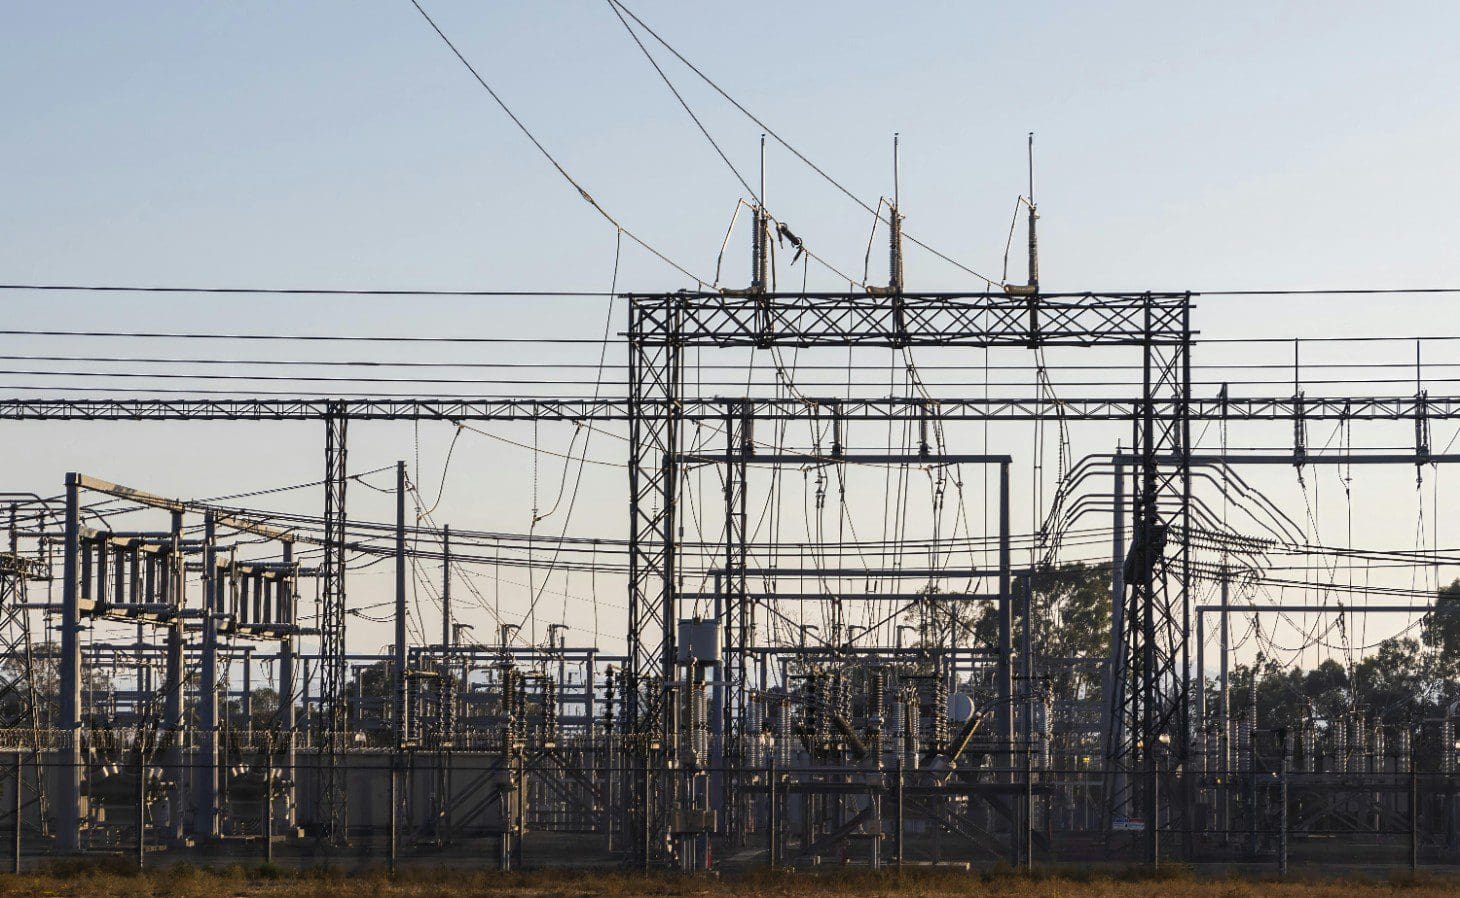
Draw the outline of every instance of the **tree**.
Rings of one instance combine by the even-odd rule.
[[[1108,657],[1111,601],[1108,569],[1080,562],[1038,568],[1031,577],[1021,576],[1014,579],[1013,637],[1016,656],[1021,646],[1024,615],[1022,598],[1032,594],[1031,640],[1035,673],[1047,676],[1054,693],[1069,698],[1089,698],[1098,693],[1101,677],[1101,663]],[[998,607],[987,602],[969,632],[976,645],[998,645]],[[1084,659],[1091,663],[1076,665],[1066,663],[1066,659]]]

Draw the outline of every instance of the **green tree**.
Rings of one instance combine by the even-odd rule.
[[[1022,644],[1025,596],[1032,595],[1030,638],[1036,675],[1048,677],[1051,688],[1062,697],[1085,699],[1097,696],[1101,679],[1101,663],[1108,657],[1111,604],[1108,568],[1077,562],[1038,568],[1031,577],[1021,576],[1014,579],[1013,636],[1016,656]],[[998,609],[996,603],[986,603],[968,633],[975,645],[998,645]],[[1071,664],[1069,659],[1081,659],[1087,663]]]

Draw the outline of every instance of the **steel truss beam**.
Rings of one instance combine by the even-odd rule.
[[[0,421],[325,421],[333,414],[356,420],[509,421],[629,421],[632,406],[644,413],[664,413],[665,403],[650,396],[578,400],[574,398],[457,399],[428,397],[401,399],[138,399],[76,398],[0,400]],[[819,416],[847,420],[912,420],[933,415],[941,421],[1134,420],[1142,415],[1142,397],[1079,397],[939,398],[936,403],[914,398],[748,397],[738,399],[686,397],[676,403],[680,421],[723,421],[729,404],[746,408],[752,418],[763,420],[796,420]],[[1333,421],[1460,420],[1460,396],[1193,397],[1186,411],[1190,421]],[[1153,411],[1158,419],[1170,419],[1180,411],[1168,399],[1157,397]]]
[[[970,347],[1105,346],[1136,346],[1157,343],[1179,345],[1189,342],[1186,313],[1190,305],[1189,293],[1077,293],[1014,297],[1001,293],[969,294],[900,294],[884,296],[845,293],[725,295],[683,292],[675,294],[629,297],[634,317],[642,319],[641,333],[676,331],[687,346],[726,347],[966,346]]]

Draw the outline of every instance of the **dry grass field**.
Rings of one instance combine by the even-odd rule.
[[[1460,890],[1460,877],[1426,874],[1383,878],[1294,876],[1281,880],[1275,878],[1195,875],[1176,868],[1152,876],[1144,873],[970,873],[921,869],[893,872],[762,873],[733,878],[639,875],[618,871],[531,872],[515,874],[415,871],[395,876],[379,871],[357,874],[324,870],[295,873],[267,867],[175,867],[138,874],[118,866],[57,864],[40,871],[18,875],[0,874],[0,898],[275,898],[491,898],[511,896],[534,898],[635,898],[821,898],[897,896],[964,898],[1373,898],[1453,896]]]

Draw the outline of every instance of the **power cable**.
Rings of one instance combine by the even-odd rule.
[[[582,185],[570,175],[564,167],[526,126],[436,23],[417,0],[409,0],[415,8],[478,83],[507,115],[517,127],[533,144],[543,156],[589,205],[618,230],[654,256],[703,287],[709,282],[695,275],[625,227],[594,199]]]
[[[178,294],[273,295],[289,295],[419,297],[437,296],[442,297],[589,297],[608,298],[608,294],[597,292],[571,291],[516,291],[494,290],[317,288],[305,287],[271,288],[215,286],[211,287],[155,286],[80,285],[72,284],[0,284],[0,291],[79,292]]]
[[[777,132],[730,95],[648,25],[620,0],[608,0],[611,4],[628,16],[682,63],[734,107],[772,137],[783,147],[839,191],[865,210],[875,216],[880,216],[879,212],[836,180],[788,142]],[[904,231],[902,235],[905,239],[993,287],[996,282],[945,254]]]

